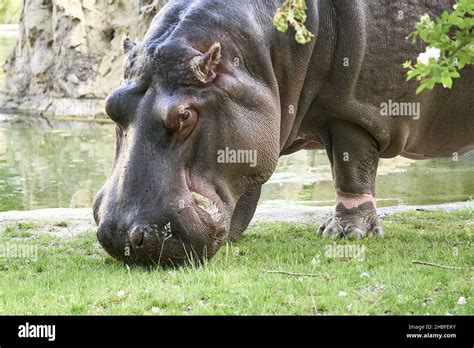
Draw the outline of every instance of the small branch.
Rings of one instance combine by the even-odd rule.
[[[462,268],[458,267],[455,267],[442,265],[428,262],[416,260],[413,260],[412,263],[417,264],[429,266],[441,268],[446,269],[459,270]]]
[[[262,272],[267,273],[280,274],[289,275],[287,276],[305,277],[317,277],[321,275],[317,274],[312,274],[296,273],[283,271],[277,270],[267,270],[263,269]]]
[[[469,45],[471,42],[471,40],[465,40],[461,42],[460,46],[455,49],[450,55],[454,57],[456,53],[465,47],[469,46]]]

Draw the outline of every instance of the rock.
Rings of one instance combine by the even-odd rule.
[[[71,116],[99,118],[105,117],[104,104],[106,95],[121,82],[123,64],[122,41],[127,35],[136,41],[143,37],[153,17],[168,0],[140,0],[134,1],[110,0],[25,0],[20,22],[16,46],[3,67],[6,71],[4,84],[0,88],[0,109],[33,113],[40,113],[44,116]]]
[[[457,304],[460,305],[464,305],[468,302],[467,301],[464,296],[462,296],[458,299]]]

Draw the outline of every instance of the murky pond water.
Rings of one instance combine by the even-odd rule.
[[[22,122],[0,121],[0,211],[13,210],[24,210],[51,207],[89,207],[95,194],[105,180],[113,161],[115,132],[113,126],[94,123],[48,121],[38,117],[22,118]],[[468,200],[474,196],[474,151],[454,161],[450,159],[441,159],[421,161],[413,161],[401,158],[382,161],[377,182],[377,190],[380,207],[401,204],[433,204],[447,202]],[[331,205],[335,202],[329,163],[324,152],[304,151],[281,158],[277,171],[264,187],[261,202],[278,201],[289,201],[314,205]]]

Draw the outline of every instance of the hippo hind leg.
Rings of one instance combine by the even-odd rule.
[[[383,236],[383,230],[376,212],[375,203],[375,199],[360,195],[363,197],[353,197],[349,198],[342,193],[338,193],[335,215],[329,219],[318,228],[317,235],[339,237],[362,238],[369,235]],[[354,205],[361,201],[362,203]]]
[[[317,233],[322,236],[362,238],[370,234],[381,236],[383,232],[376,210],[375,191],[375,181],[379,158],[377,144],[374,138],[367,132],[357,125],[335,119],[330,126],[331,140],[326,149],[332,166],[333,178],[336,191],[336,205],[335,214],[318,229]]]

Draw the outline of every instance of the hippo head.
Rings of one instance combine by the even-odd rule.
[[[278,101],[274,87],[254,76],[244,64],[242,52],[219,36],[220,42],[213,37],[194,39],[157,39],[149,35],[142,43],[136,44],[127,39],[124,43],[126,59],[124,77],[120,87],[111,92],[106,101],[106,112],[116,125],[116,152],[113,167],[106,182],[96,196],[94,203],[94,215],[98,228],[98,240],[108,253],[119,260],[132,264],[181,264],[189,260],[200,262],[212,257],[229,236],[233,219],[238,215],[253,213],[254,207],[238,203],[245,194],[264,183],[271,175],[276,165],[280,150]]]

